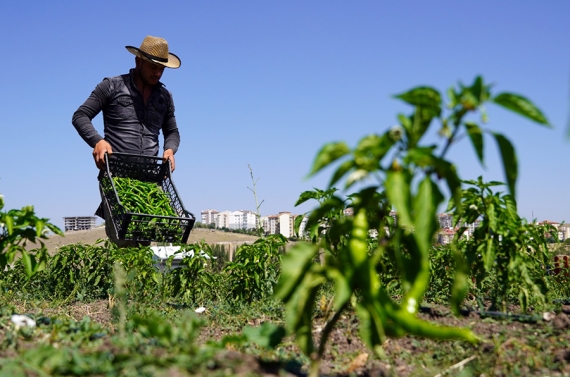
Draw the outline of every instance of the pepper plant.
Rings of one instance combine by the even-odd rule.
[[[317,376],[328,337],[344,310],[353,305],[361,321],[361,337],[372,350],[380,347],[386,338],[408,334],[441,339],[458,339],[476,343],[477,337],[468,329],[438,326],[419,319],[416,315],[430,280],[429,254],[438,228],[437,212],[444,199],[440,185],[445,184],[455,202],[455,214],[460,217],[462,213],[461,200],[462,190],[460,177],[455,166],[447,157],[448,150],[463,134],[468,136],[482,164],[484,133],[497,140],[510,194],[514,197],[517,174],[516,154],[510,141],[501,134],[483,129],[470,115],[480,113],[486,122],[485,103],[492,102],[543,125],[548,125],[546,118],[536,106],[520,95],[503,93],[493,96],[481,77],[477,77],[471,86],[460,85],[449,89],[447,107],[437,89],[428,86],[417,87],[396,96],[415,108],[410,116],[398,115],[399,124],[381,134],[371,134],[363,137],[352,150],[344,141],[326,144],[318,153],[308,176],[312,176],[333,164],[337,165],[329,184],[329,188],[344,180],[344,190],[353,189],[357,183],[363,188],[351,194],[352,217],[343,217],[331,223],[326,232],[345,236],[338,245],[331,245],[328,237],[321,237],[316,243],[299,243],[282,258],[282,272],[275,294],[286,304],[286,327],[294,334],[300,347],[312,360],[310,375]],[[318,347],[314,344],[312,322],[317,292],[328,281],[334,282],[335,292],[332,312],[321,332]],[[399,302],[388,295],[375,268],[385,254],[392,259],[399,272],[403,294]],[[334,195],[313,212],[307,225],[309,229],[343,201],[338,195]],[[442,140],[438,144],[427,140],[426,133],[437,126]],[[378,242],[375,250],[368,251],[370,230],[377,231]],[[322,248],[326,255],[324,264],[314,263],[315,257]],[[397,211],[397,221],[389,228],[390,211],[392,207]],[[459,301],[460,294],[452,297]]]
[[[265,237],[258,238],[253,244],[243,244],[237,250],[233,261],[229,262],[224,268],[223,272],[227,276],[227,280],[229,289],[228,296],[233,299],[250,303],[255,300],[258,300],[272,295],[280,272],[279,256],[287,243],[287,239],[280,234],[275,234]]]
[[[512,195],[492,191],[492,187],[504,185],[500,182],[484,182],[481,176],[477,179],[464,181],[469,187],[463,191],[462,200],[463,213],[461,219],[457,218],[454,222],[471,223],[481,218],[481,225],[475,229],[471,236],[465,237],[467,228],[463,225],[456,234],[453,246],[456,250],[457,266],[463,270],[462,276],[468,275],[473,276],[478,293],[486,292],[492,301],[491,309],[507,312],[507,299],[510,292],[517,292],[521,309],[525,312],[531,302],[541,305],[545,304],[548,285],[546,279],[545,268],[549,263],[550,258],[546,239],[551,235],[557,235],[557,230],[551,225],[540,225],[527,222],[519,216],[516,210],[516,203]],[[483,290],[483,283],[487,277],[495,280],[488,292]],[[455,292],[458,303],[465,290]],[[485,309],[482,296],[478,300],[481,311]],[[460,286],[467,287],[466,283]],[[450,206],[455,206],[451,201]]]
[[[2,210],[4,206],[4,197],[0,194],[0,271],[4,271],[7,266],[14,262],[15,257],[19,254],[21,255],[26,274],[28,278],[45,268],[48,258],[47,250],[43,244],[43,240],[48,238],[49,231],[62,236],[63,232],[46,218],[40,218],[36,216],[33,206],[26,206],[19,210],[13,209],[4,212]],[[41,246],[33,252],[28,251],[25,247],[27,242],[36,243],[37,240]]]

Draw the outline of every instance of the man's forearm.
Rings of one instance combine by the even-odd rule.
[[[178,129],[176,122],[175,117],[171,117],[166,123],[163,128],[164,142],[164,150],[171,149],[175,153],[176,153],[180,143],[180,137]]]
[[[75,112],[72,119],[72,123],[79,134],[86,143],[93,148],[103,138],[97,131],[94,127],[88,115],[82,110],[83,105]]]
[[[72,123],[79,134],[87,143],[87,144],[93,148],[103,138],[94,127],[91,121],[103,108],[105,101],[106,95],[109,91],[109,85],[108,80],[103,80],[93,91],[87,99],[77,110],[73,115],[72,119]]]

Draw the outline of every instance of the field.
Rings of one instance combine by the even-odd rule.
[[[128,369],[137,366],[143,375],[185,375],[307,376],[309,363],[291,336],[285,337],[275,348],[259,346],[248,339],[243,339],[244,327],[258,328],[265,323],[285,325],[283,304],[269,296],[248,304],[222,300],[150,300],[132,295],[127,304],[125,316],[131,318],[142,313],[162,313],[164,323],[180,326],[180,318],[195,321],[196,327],[177,341],[193,343],[183,346],[172,340],[161,345],[160,336],[155,334],[155,344],[140,341],[135,334],[121,335],[120,315],[117,310],[117,292],[103,299],[76,296],[45,300],[33,295],[5,295],[0,318],[0,357],[4,360],[0,375],[21,371],[25,376],[58,375],[98,375],[89,372],[101,368],[93,365],[81,367],[81,363],[93,363],[93,355],[112,354],[115,358],[129,356],[134,364],[116,362],[106,375],[129,375]],[[386,340],[375,353],[363,343],[359,334],[360,320],[352,309],[345,311],[330,336],[329,346],[324,354],[320,372],[322,376],[375,376],[494,375],[555,376],[570,375],[570,307],[561,302],[548,313],[532,312],[522,315],[516,305],[510,308],[513,314],[489,313],[485,316],[475,311],[464,310],[460,317],[452,316],[448,306],[426,301],[421,306],[420,318],[439,324],[470,328],[482,341],[476,345],[457,340],[440,341],[408,336]],[[74,345],[79,351],[76,361],[60,362],[59,369],[32,367],[25,356],[40,352],[41,344],[64,348]],[[53,255],[67,245],[93,245],[98,239],[105,238],[102,228],[89,231],[69,232],[63,237],[53,236],[45,242]],[[212,243],[254,241],[249,236],[195,228],[190,239],[195,244],[203,240]],[[9,318],[13,313],[26,314],[38,321],[38,326],[30,333],[21,328],[19,335],[10,332],[11,326]],[[312,330],[317,340],[324,325],[323,300],[331,295],[326,288],[321,293]],[[150,361],[133,355],[133,347],[154,358]],[[201,313],[194,313],[202,304],[206,310]],[[69,334],[70,328],[77,334],[76,338]],[[103,335],[93,339],[93,332]],[[189,361],[181,357],[191,355]],[[48,357],[57,359],[57,354]]]

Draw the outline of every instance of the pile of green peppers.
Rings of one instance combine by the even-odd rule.
[[[120,201],[128,212],[153,215],[166,216],[178,216],[170,204],[170,200],[167,194],[163,191],[161,187],[155,183],[149,182],[144,182],[139,180],[126,177],[113,177],[113,181]]]

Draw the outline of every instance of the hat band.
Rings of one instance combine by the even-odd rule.
[[[168,58],[164,58],[152,55],[145,52],[139,49],[139,52],[143,54],[146,57],[150,59],[155,60],[166,63],[168,62]]]

